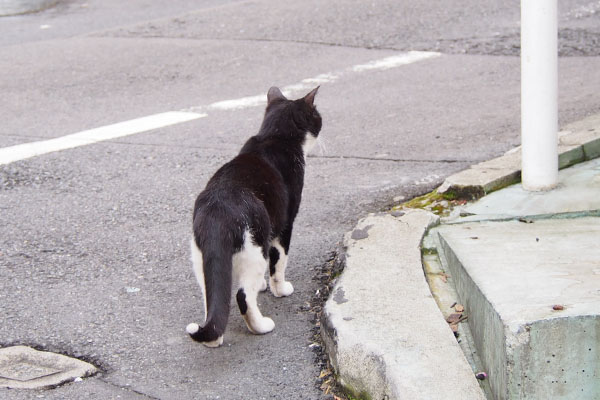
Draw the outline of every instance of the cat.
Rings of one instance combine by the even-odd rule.
[[[319,87],[298,100],[288,100],[276,86],[268,90],[265,114],[258,134],[248,139],[237,156],[217,170],[195,201],[193,217],[193,237],[191,244],[193,268],[204,297],[205,324],[190,323],[185,329],[191,338],[209,347],[219,347],[222,343],[229,315],[232,284],[236,285],[236,301],[249,331],[255,334],[264,334],[273,330],[275,325],[272,319],[262,315],[257,304],[257,292],[267,290],[265,272],[269,266],[269,286],[274,297],[290,296],[294,289],[292,284],[284,279],[294,221],[299,209],[304,181],[306,154],[315,143],[321,130],[322,119],[313,102]]]

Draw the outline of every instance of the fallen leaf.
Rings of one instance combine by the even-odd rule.
[[[462,314],[458,313],[452,313],[447,317],[446,321],[451,324],[455,324],[458,323],[462,316]]]
[[[326,370],[322,370],[319,376],[320,380],[321,379],[325,377],[330,375],[331,373],[331,371],[327,369]]]
[[[560,311],[560,310],[564,310],[564,306],[562,305],[557,305],[559,304],[553,306],[553,310]]]
[[[461,313],[464,311],[464,306],[460,304],[456,304],[454,308],[456,312]]]

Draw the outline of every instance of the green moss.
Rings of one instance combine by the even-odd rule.
[[[344,393],[346,396],[348,400],[372,400],[372,398],[368,393],[364,391],[358,392],[349,387],[344,387]]]
[[[424,208],[434,202],[441,199],[441,196],[437,194],[437,190],[415,198],[414,198],[404,203],[402,203],[392,208],[397,210],[405,208]]]
[[[437,255],[438,253],[437,249],[435,248],[421,248],[421,252],[423,256],[428,255]]]
[[[400,210],[408,208],[417,209],[424,209],[432,212],[438,215],[444,215],[449,208],[449,204],[447,199],[445,198],[446,194],[443,195],[438,193],[435,190],[431,192],[395,206],[391,210]]]
[[[435,190],[428,193],[392,207],[392,211],[399,211],[405,209],[423,209],[431,212],[439,216],[447,216],[454,206],[465,204],[466,200],[456,192],[452,191],[441,194]]]
[[[450,201],[455,200],[457,200],[459,197],[457,193],[455,191],[449,190],[441,195],[443,199]]]

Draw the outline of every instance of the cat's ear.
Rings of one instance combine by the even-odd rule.
[[[282,93],[279,88],[275,87],[271,87],[268,92],[267,96],[268,104],[270,104],[275,100],[287,100],[287,99]]]
[[[314,89],[303,98],[306,103],[310,106],[313,106],[314,104],[314,99],[317,93],[320,86],[318,86]]]

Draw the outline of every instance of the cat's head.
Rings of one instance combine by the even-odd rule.
[[[293,100],[288,100],[277,87],[271,87],[268,92],[267,97],[268,102],[266,112],[266,116],[276,114],[285,115],[285,118],[290,118],[298,132],[305,135],[302,146],[305,154],[315,143],[321,130],[322,124],[322,119],[314,103],[314,100],[319,88],[318,86],[301,99]]]

